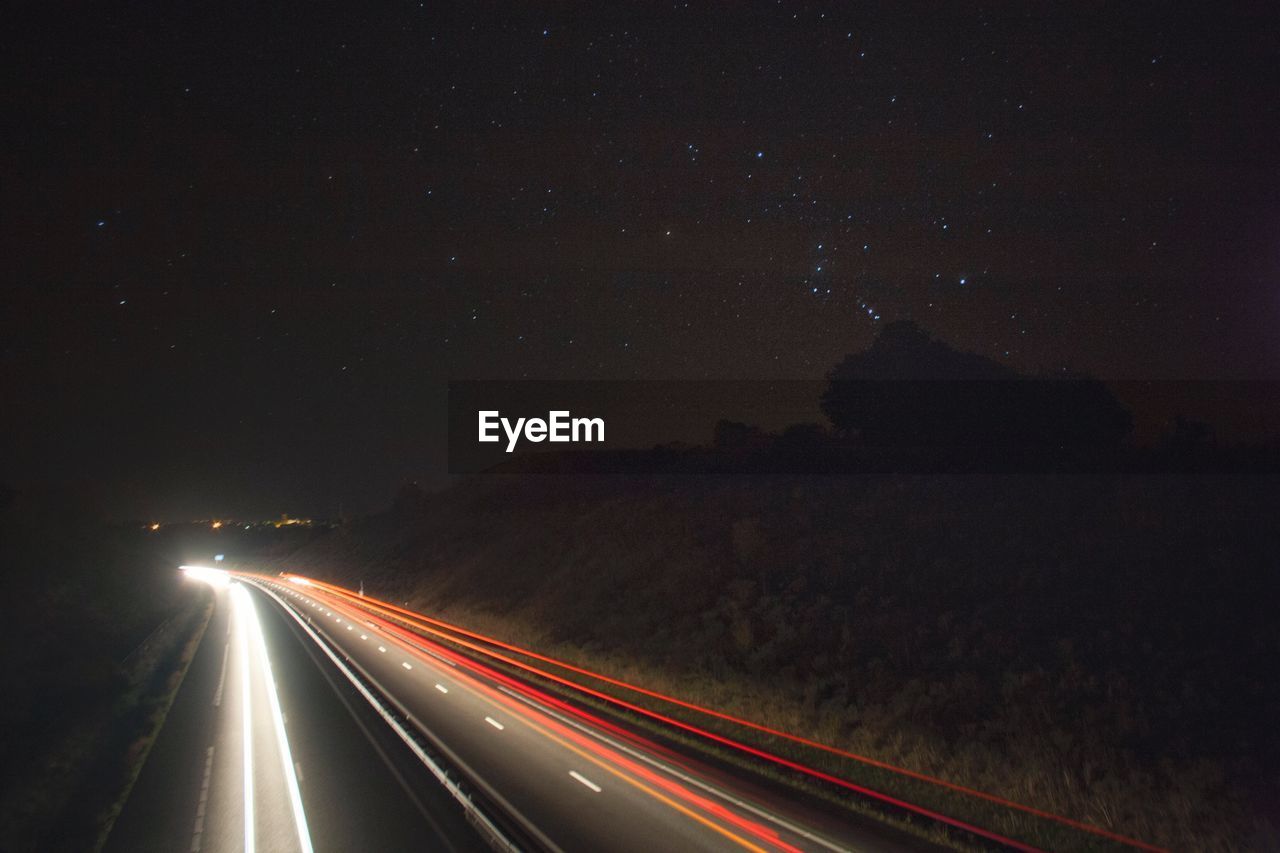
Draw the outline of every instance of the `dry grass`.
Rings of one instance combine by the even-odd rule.
[[[1268,556],[1280,551],[1269,507],[1280,504],[1280,489],[1262,478],[646,478],[487,478],[465,482],[415,513],[381,517],[330,535],[291,558],[290,568],[365,587],[372,593],[634,682],[857,752],[1177,849],[1255,849],[1268,832],[1250,799],[1276,782],[1277,737],[1268,721],[1280,707],[1270,666],[1280,646],[1266,602],[1279,590]],[[1011,826],[1062,849],[1088,845],[1015,821]],[[882,778],[839,760],[832,770],[867,780]]]

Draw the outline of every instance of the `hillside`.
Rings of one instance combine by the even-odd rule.
[[[338,528],[299,550],[285,563],[290,569],[353,586],[468,625],[841,746],[1173,846],[1226,849],[1258,846],[1279,820],[1261,804],[1276,802],[1280,691],[1273,676],[1280,635],[1273,617],[1280,536],[1273,514],[1280,492],[1275,478],[1164,476],[577,477],[488,475],[473,477],[438,495],[403,494],[392,511]]]

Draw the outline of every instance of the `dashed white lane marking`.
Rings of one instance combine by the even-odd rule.
[[[570,771],[569,775],[576,780],[594,792],[598,793],[602,790],[600,786],[575,771]]]
[[[382,653],[386,653],[386,648],[387,647],[379,645],[381,646],[378,646],[378,651]]]
[[[449,693],[448,688],[438,683],[434,685],[436,689],[442,693]]]
[[[214,707],[220,706],[224,689],[225,680],[228,663],[229,649],[229,641],[224,647],[224,654],[220,676],[213,700]]]
[[[755,815],[782,827],[834,853],[846,853],[848,848],[836,844],[772,813],[677,769],[627,745],[584,726],[580,723],[505,687],[498,687],[500,691],[559,720],[564,723],[660,770]]]
[[[506,727],[503,724],[488,716],[486,716],[485,721],[495,728],[501,731]]]
[[[191,853],[197,853],[201,850],[205,816],[209,791],[214,752],[214,748],[211,744],[207,749],[206,756],[206,762],[193,830],[193,835],[190,849]]]
[[[368,638],[366,634],[361,634],[360,637],[361,640],[367,640]]]
[[[349,624],[347,626],[347,630],[351,631],[353,630],[353,626]]]
[[[412,669],[411,665],[407,662],[402,662],[402,666],[407,670],[411,670]]]

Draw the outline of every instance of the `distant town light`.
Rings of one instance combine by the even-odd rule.
[[[212,529],[219,529],[223,526],[221,521],[213,521],[211,525]]]

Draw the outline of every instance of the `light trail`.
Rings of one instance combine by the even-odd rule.
[[[468,673],[459,673],[460,687],[478,698],[504,707],[522,720],[530,728],[627,784],[746,849],[763,853],[759,845],[716,823],[715,818],[758,838],[770,847],[790,853],[799,853],[798,849],[782,841],[773,831],[693,792],[679,783],[627,759],[596,741],[570,729],[536,709],[531,715],[529,707],[484,684]],[[462,657],[463,667],[483,675],[497,675],[491,669]],[[419,654],[433,654],[409,640],[409,650]],[[388,625],[390,629],[401,636],[409,633],[399,626]],[[448,689],[437,683],[435,688],[447,694]]]
[[[277,748],[300,850],[304,853],[314,853],[297,777],[296,765],[293,760],[263,632],[252,598],[243,584],[236,584],[230,589],[235,605],[237,644],[241,661],[242,716],[244,751],[245,852],[253,853],[255,849],[255,800],[252,726],[253,722],[252,682],[251,666],[255,656],[261,671],[267,702],[267,709],[272,721]]]
[[[1038,848],[977,825],[884,793],[685,722],[667,716],[603,692],[596,690],[421,624],[417,628],[494,659],[671,726],[772,763],[975,836],[1024,853],[1040,853]],[[438,652],[453,657],[461,664],[542,702],[559,706],[598,727],[617,732],[622,730],[595,716],[561,702],[525,683],[492,669],[447,647],[435,644]],[[432,641],[398,624],[376,616],[383,624],[383,630],[396,634],[413,647],[420,648],[420,643]],[[443,692],[448,691],[440,685],[435,686]],[[326,586],[317,581],[314,586]]]
[[[511,842],[506,835],[460,786],[454,777],[425,751],[416,738],[384,703],[376,697],[354,672],[349,664],[359,667],[348,658],[345,662],[330,645],[318,635],[309,618],[291,608],[269,588],[263,587],[263,591],[277,601],[285,611],[310,638],[354,688],[397,735],[404,744],[451,795],[492,845],[503,853],[520,853],[520,849]],[[502,807],[508,816],[513,818],[548,849],[554,851],[558,849],[538,828],[501,796],[500,792],[484,785],[481,780],[480,785],[490,797]],[[452,758],[455,764],[464,767],[447,747],[443,747],[443,752]]]
[[[996,834],[863,787],[849,781],[719,735],[537,668],[453,636],[449,632],[466,637],[633,692],[695,712],[942,788],[1142,850],[1164,853],[1164,849],[1093,825],[946,780],[826,744],[636,685],[559,660],[368,596],[357,596],[346,589],[319,581],[309,581],[309,585],[363,609],[370,609],[413,623],[423,630],[479,653],[633,711],[809,775],[1006,844],[1015,842]]]
[[[296,773],[296,765],[292,758],[283,716],[266,646],[265,639],[252,599],[246,594],[245,599],[251,617],[261,665],[267,689],[268,704],[275,728],[278,750],[287,787],[301,853],[313,853],[313,849]]]
[[[178,568],[189,578],[206,583],[216,588],[226,587],[230,581],[229,573],[225,570],[191,565],[183,565]]]
[[[238,583],[231,591],[236,604],[236,639],[241,665],[242,713],[243,778],[245,853],[255,853],[255,825],[254,802],[251,683],[250,670],[250,661],[246,621],[249,617],[242,603],[248,594]]]

